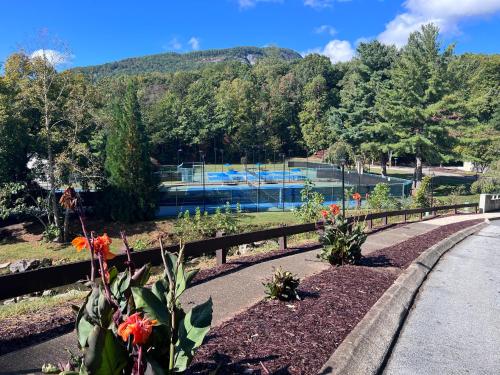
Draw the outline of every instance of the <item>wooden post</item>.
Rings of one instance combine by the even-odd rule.
[[[223,248],[221,249],[217,249],[216,252],[216,257],[217,265],[221,265],[226,263],[227,251],[227,249]],[[216,237],[223,237],[224,235],[224,233],[220,231],[219,231],[216,233]]]
[[[475,212],[477,215],[478,211],[478,206],[476,203],[475,208]]]
[[[404,217],[404,223],[408,222],[407,221],[407,214],[405,210]]]
[[[423,212],[420,212],[420,221],[424,220],[423,219]]]
[[[279,250],[283,251],[287,249],[287,238],[284,234],[283,236],[279,237],[278,242],[279,246]],[[286,225],[280,225],[283,227]]]
[[[454,209],[454,213],[457,214],[458,214],[458,208],[455,207]]]
[[[384,225],[388,225],[388,216],[386,216],[388,215],[384,216],[383,221]]]
[[[373,219],[369,219],[368,224],[368,228],[371,229],[373,228]]]

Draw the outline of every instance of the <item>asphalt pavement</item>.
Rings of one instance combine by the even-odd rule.
[[[394,347],[383,373],[387,375],[396,375],[435,374],[444,375],[453,374],[496,375],[500,373],[500,221],[492,221],[490,225],[457,245],[443,257],[428,277],[417,297]]]

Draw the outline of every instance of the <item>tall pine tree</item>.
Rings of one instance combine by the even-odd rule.
[[[421,30],[410,34],[407,45],[403,49],[401,55],[392,71],[391,84],[380,97],[377,103],[380,112],[387,123],[393,126],[398,137],[398,141],[394,145],[395,149],[415,157],[415,179],[418,185],[422,178],[422,161],[434,162],[443,160],[450,151],[452,144],[448,135],[448,126],[454,115],[447,113],[446,103],[447,96],[450,92],[451,76],[449,66],[453,56],[453,46],[449,46],[443,52],[438,40],[439,30],[434,24],[423,25]]]
[[[109,186],[108,191],[109,195],[107,201],[111,218],[115,220],[129,222],[142,220],[151,218],[154,214],[156,203],[157,182],[153,174],[149,153],[148,141],[142,121],[137,94],[137,88],[134,81],[129,81],[123,100],[115,105],[113,116],[113,123],[107,137],[105,169],[108,175]]]

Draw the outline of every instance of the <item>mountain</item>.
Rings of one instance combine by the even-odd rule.
[[[260,59],[268,57],[289,61],[303,58],[300,54],[290,49],[274,47],[235,47],[233,48],[196,51],[185,53],[178,53],[172,52],[125,59],[100,65],[73,68],[73,70],[91,76],[96,79],[118,75],[129,75],[153,72],[170,72],[192,70],[198,69],[208,64],[230,61],[237,61],[248,64],[253,65]]]

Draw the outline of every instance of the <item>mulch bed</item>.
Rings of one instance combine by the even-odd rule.
[[[199,351],[192,369],[192,373],[203,372],[202,368],[211,368],[217,363],[230,365],[221,368],[219,374],[239,372],[243,369],[257,369],[255,373],[267,373],[259,362],[269,369],[280,369],[281,373],[304,374],[312,373],[308,365],[320,366],[389,286],[397,276],[393,267],[404,268],[423,251],[456,231],[480,222],[482,220],[471,220],[445,226],[395,245],[372,253],[364,259],[363,266],[334,268],[304,280],[300,288],[304,297],[303,301],[291,303],[295,310],[279,302],[261,302],[219,327],[212,329],[208,340]],[[43,310],[39,313],[5,319],[0,322],[0,355],[41,342],[72,330],[74,326],[75,315],[69,304]],[[200,270],[193,283],[198,284],[261,262],[313,249],[318,245],[308,245],[302,247],[241,257],[230,261],[226,264],[208,269]],[[265,345],[250,346],[254,341],[259,342],[258,336],[250,337],[247,333],[251,330],[266,338]],[[328,329],[318,319],[326,314],[330,314],[329,320],[334,321]],[[320,332],[307,332],[312,327],[321,327]],[[311,317],[304,321],[306,312]]]
[[[484,221],[481,219],[475,219],[451,224],[440,227],[423,234],[413,237],[405,241],[386,248],[374,251],[367,256],[363,258],[362,264],[368,266],[405,268],[424,251],[454,233],[461,230]]]
[[[218,374],[250,373],[261,374],[302,374],[316,373],[335,349],[397,277],[396,273],[388,270],[358,266],[345,266],[327,270],[305,280],[300,287],[301,301],[286,303],[275,301],[263,301],[210,332],[206,343],[200,348],[188,373],[204,373],[220,366]]]
[[[232,374],[236,373],[255,374],[316,374],[329,357],[385,291],[405,268],[424,251],[453,233],[478,223],[483,220],[471,220],[444,226],[398,244],[380,250],[370,254],[360,266],[347,266],[332,268],[304,280],[299,288],[304,300],[291,303],[272,301],[262,301],[218,327],[213,328],[207,337],[206,342],[197,353],[188,374],[206,374],[218,368],[217,374]]]
[[[72,309],[70,303],[65,303],[55,307],[44,309],[42,313],[34,314],[30,314],[27,316],[19,316],[3,319],[0,323],[1,328],[0,333],[0,355],[42,342],[69,332],[74,329],[75,313]]]

